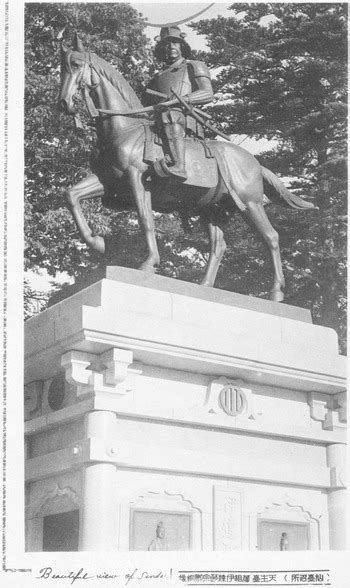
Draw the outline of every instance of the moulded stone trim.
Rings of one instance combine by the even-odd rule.
[[[320,421],[324,421],[326,417],[330,400],[330,397],[323,394],[319,394],[311,391],[308,395],[308,403],[310,407],[310,415],[313,420]]]
[[[266,506],[256,513],[257,516],[261,516],[267,513],[272,511],[277,512],[288,510],[288,512],[292,511],[298,514],[298,519],[302,518],[307,521],[314,520],[318,520],[318,518],[313,516],[310,511],[305,509],[302,505],[292,504],[287,502],[283,503],[276,502],[272,502],[272,503]]]
[[[42,551],[43,531],[43,517],[47,514],[54,514],[74,510],[81,507],[81,500],[77,493],[69,486],[62,488],[56,483],[52,489],[47,492],[32,504],[26,507],[26,550],[35,552]],[[54,504],[57,499],[62,501],[60,505]],[[50,512],[50,504],[52,508]]]
[[[81,507],[81,499],[77,493],[69,486],[62,488],[56,483],[53,488],[46,493],[41,499],[39,505],[38,503],[29,507],[29,514],[28,518],[39,517],[48,503],[52,500],[58,497],[62,497],[67,498],[71,501],[74,506]]]
[[[115,386],[122,382],[127,378],[128,368],[131,364],[133,360],[133,353],[130,351],[121,349],[113,348],[101,354],[100,359],[102,363],[106,368],[103,372],[104,378],[104,382],[106,385]]]
[[[313,420],[322,422],[322,429],[332,431],[339,429],[343,429],[346,427],[347,417],[346,392],[340,392],[332,396],[325,395],[320,393],[310,392],[308,396],[308,403],[310,407],[310,415]]]
[[[84,394],[89,387],[90,379],[93,373],[89,368],[94,361],[96,360],[97,356],[89,353],[77,351],[70,351],[63,354],[61,358],[61,365],[65,370],[66,378],[67,382],[76,388],[76,393],[78,397]]]
[[[25,470],[25,477],[27,482],[35,481],[43,477],[47,477],[60,474],[77,467],[90,459],[90,447],[91,443],[89,439],[86,439],[75,442],[71,445],[63,449],[41,455],[27,460]]]
[[[122,385],[128,374],[128,369],[133,360],[133,352],[124,349],[112,348],[99,355],[96,355],[84,352],[76,351],[70,351],[62,355],[61,364],[64,368],[66,372],[66,378],[69,383],[75,386],[77,397],[81,397],[101,393],[112,393],[118,396],[126,394],[127,390]]]
[[[51,427],[52,426],[70,421],[83,415],[94,408],[93,399],[86,399],[77,404],[70,405],[61,409],[56,412],[52,412],[30,420],[25,422],[24,432],[26,436]]]
[[[148,491],[137,494],[134,499],[129,500],[129,504],[140,506],[143,501],[151,500],[153,499],[159,501],[159,497],[164,497],[167,503],[171,501],[183,504],[186,508],[186,510],[191,510],[195,509],[199,511],[201,510],[197,507],[195,507],[192,501],[188,499],[181,493],[173,493],[166,490],[160,491],[148,490]]]
[[[343,416],[343,409],[338,410],[334,410],[330,409],[327,414],[322,426],[324,430],[332,431],[339,430],[346,430],[346,422],[343,420],[341,420],[341,416]]]
[[[339,393],[334,396],[335,410],[338,412],[339,416],[339,420],[346,423],[347,421],[347,398],[345,390],[344,392]]]

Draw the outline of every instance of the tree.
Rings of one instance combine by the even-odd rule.
[[[24,319],[26,320],[36,314],[45,309],[47,305],[48,299],[47,293],[42,292],[33,290],[30,285],[27,279],[25,277],[24,284]]]
[[[141,16],[130,6],[124,3],[36,3],[26,5],[25,20],[26,33],[25,46],[26,69],[25,112],[25,251],[26,269],[45,268],[52,277],[59,271],[66,271],[69,275],[78,276],[87,268],[99,263],[99,258],[82,245],[74,223],[64,203],[63,192],[68,186],[76,183],[89,172],[89,155],[95,144],[94,130],[87,126],[82,132],[75,129],[71,118],[59,113],[57,107],[60,78],[60,55],[59,38],[70,44],[76,30],[88,48],[115,65],[131,84],[136,92],[140,92],[154,68],[149,43],[143,32],[145,24]],[[116,232],[119,226],[133,230],[125,220],[125,215],[118,215],[102,208],[98,201],[85,205],[89,221],[97,232],[108,235]],[[84,121],[84,111],[82,106],[80,112]]]
[[[277,141],[277,145],[263,155],[259,160],[274,171],[293,177],[292,186],[312,198],[319,210],[307,213],[283,212],[277,208],[269,215],[280,234],[286,273],[294,276],[288,283],[288,301],[297,305],[311,307],[316,322],[338,329],[344,345],[346,274],[345,246],[346,240],[346,145],[347,103],[346,89],[347,75],[347,4],[329,3],[249,3],[231,5],[232,17],[201,21],[191,26],[206,36],[210,51],[202,56],[212,68],[220,68],[215,85],[218,100],[210,111],[216,121],[222,122],[225,132],[247,135]],[[231,248],[226,257],[226,276],[238,264],[232,260],[236,250]],[[241,250],[240,254],[246,268],[257,265],[257,258],[253,259]],[[260,267],[261,286],[265,284],[266,268]],[[255,293],[257,285],[250,281],[250,291]]]

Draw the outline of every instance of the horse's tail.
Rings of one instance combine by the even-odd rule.
[[[273,202],[297,209],[301,210],[304,209],[314,209],[315,207],[313,204],[294,194],[287,189],[275,174],[266,168],[261,166],[264,188],[267,197]]]

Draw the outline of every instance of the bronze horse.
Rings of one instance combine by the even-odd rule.
[[[139,269],[155,273],[155,267],[160,261],[156,240],[152,209],[159,212],[179,212],[183,215],[199,215],[207,224],[210,242],[210,253],[202,285],[213,286],[226,247],[221,222],[238,209],[220,174],[216,186],[210,188],[181,184],[170,178],[162,178],[150,173],[151,167],[144,160],[144,150],[147,127],[152,124],[147,115],[135,116],[108,116],[100,113],[98,109],[128,112],[142,109],[142,104],[128,83],[116,69],[99,57],[85,50],[77,36],[73,49],[61,45],[61,82],[59,105],[64,112],[75,115],[73,96],[83,88],[90,115],[95,117],[99,155],[93,173],[68,190],[66,194],[67,202],[83,240],[94,250],[104,254],[105,246],[103,237],[93,234],[83,214],[80,202],[85,199],[100,197],[105,205],[117,210],[136,208],[140,225],[144,232],[148,249],[148,256]],[[227,141],[207,141],[207,144],[219,145],[234,170],[233,189],[243,206],[241,212],[249,224],[253,224],[267,245],[272,259],[274,274],[273,286],[270,293],[271,300],[282,301],[284,284],[278,234],[270,223],[263,207],[264,190],[269,198],[281,204],[300,209],[313,208],[313,205],[288,191],[273,173],[260,165],[253,155],[242,148]]]

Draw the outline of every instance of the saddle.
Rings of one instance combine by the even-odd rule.
[[[181,184],[209,188],[217,186],[219,178],[218,171],[218,165],[216,159],[212,153],[207,141],[196,137],[185,137],[185,167],[187,175],[187,179]],[[162,166],[162,161],[167,158],[167,153],[163,143],[158,135],[150,126],[145,127],[146,135],[146,139],[143,160],[148,164],[153,164],[153,168],[159,177],[165,178],[170,176],[166,171],[166,166]]]

